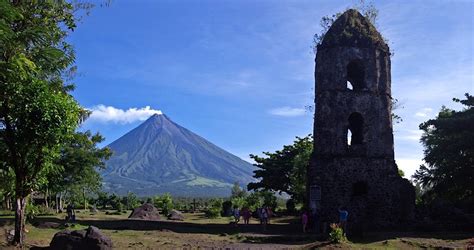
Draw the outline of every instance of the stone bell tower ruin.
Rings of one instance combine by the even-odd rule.
[[[400,177],[394,158],[394,145],[391,112],[391,71],[389,47],[372,24],[357,11],[350,9],[339,17],[330,28],[317,48],[315,78],[316,82],[315,91],[314,150],[308,174],[310,208],[319,210],[320,221],[329,223],[338,221],[338,208],[344,207],[349,211],[348,226],[351,231],[395,228],[413,219],[415,194],[414,188],[407,180]]]

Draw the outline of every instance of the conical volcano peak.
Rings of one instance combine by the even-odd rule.
[[[252,175],[254,168],[251,164],[220,148],[198,135],[174,122],[164,114],[154,114],[137,127],[107,146],[115,153],[106,163],[106,168],[102,173],[105,191],[121,194],[126,194],[130,191],[143,196],[153,195],[167,192],[174,195],[207,197],[208,196],[228,196],[234,181],[244,184],[253,180]]]
[[[355,9],[349,9],[336,19],[324,36],[322,43],[317,47],[320,48],[345,47],[359,47],[363,48],[370,47],[376,47],[386,51],[389,49],[383,38],[370,21]]]

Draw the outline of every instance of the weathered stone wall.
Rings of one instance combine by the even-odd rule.
[[[382,228],[392,228],[407,222],[413,219],[415,193],[413,187],[407,180],[400,177],[394,159],[393,130],[391,116],[391,90],[390,55],[388,47],[373,26],[359,13],[353,10],[349,10],[336,20],[317,51],[315,77],[315,101],[314,150],[309,172],[309,185],[320,186],[321,194],[318,204],[322,221],[327,222],[338,222],[338,208],[345,207],[349,210],[349,228],[362,230]],[[352,144],[348,146],[348,131],[352,131]],[[347,88],[348,80],[353,86],[352,90]]]

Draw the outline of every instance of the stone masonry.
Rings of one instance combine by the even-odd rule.
[[[320,221],[329,223],[338,221],[338,208],[346,207],[349,213],[348,225],[350,233],[380,229],[394,229],[412,220],[414,215],[414,203],[415,197],[414,188],[409,181],[399,176],[397,166],[394,159],[394,149],[391,110],[391,69],[389,48],[373,25],[357,11],[352,9],[347,11],[335,21],[317,48],[315,78],[315,99],[314,150],[308,174],[310,207],[319,211]]]

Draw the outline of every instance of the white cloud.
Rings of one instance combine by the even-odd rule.
[[[303,108],[293,108],[285,106],[286,107],[277,108],[270,110],[269,113],[273,115],[279,116],[290,117],[301,116],[305,114],[305,109]]]
[[[404,130],[400,131],[399,135],[395,135],[397,139],[408,140],[415,141],[419,141],[423,132],[424,131],[418,130]]]
[[[416,172],[414,171],[418,170],[420,165],[424,163],[425,162],[421,159],[415,158],[396,158],[397,167],[403,170],[405,174],[405,178],[411,179],[411,176]]]
[[[431,108],[423,108],[423,109],[415,113],[415,116],[418,117],[426,117],[434,110]]]
[[[93,112],[92,113],[87,121],[95,121],[103,123],[110,123],[108,122],[114,123],[125,124],[132,123],[136,121],[143,121],[147,119],[151,116],[155,114],[162,114],[162,111],[153,109],[148,106],[141,108],[130,108],[126,110],[121,109],[110,106],[106,106],[101,104],[87,109]]]

